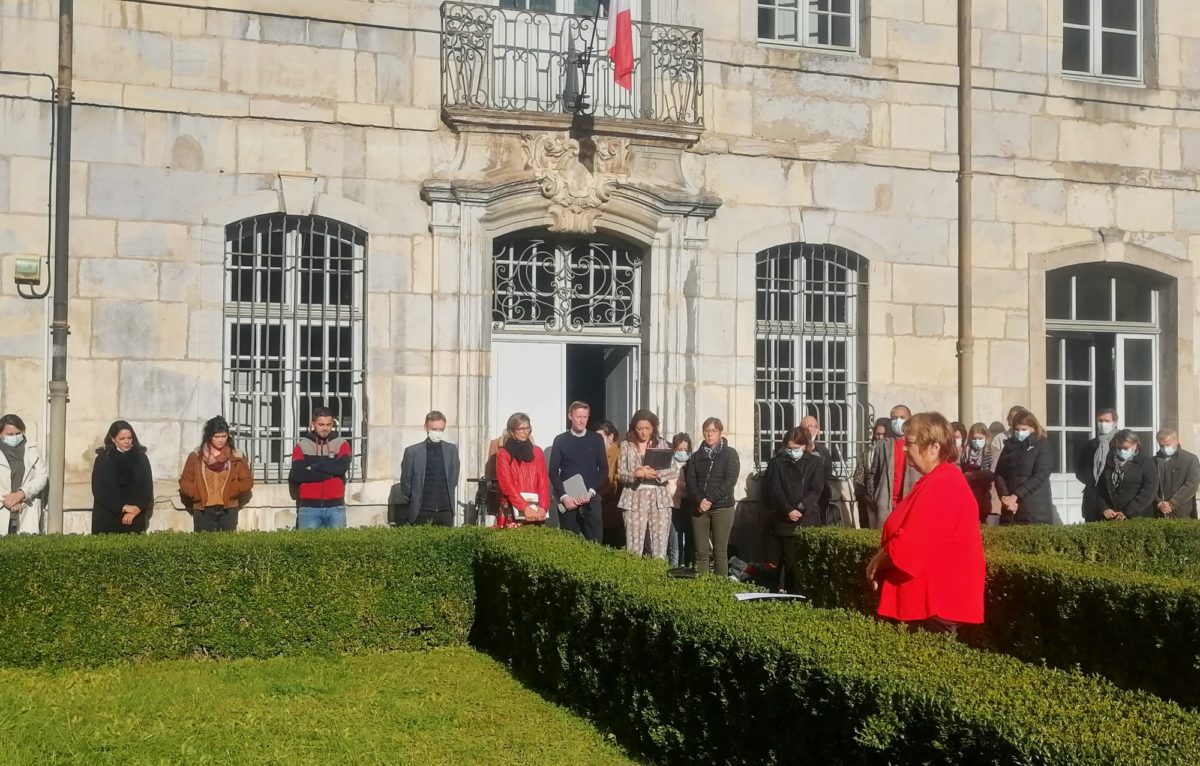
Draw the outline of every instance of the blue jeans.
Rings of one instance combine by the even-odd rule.
[[[297,529],[340,528],[346,528],[346,510],[345,505],[340,506],[318,507],[298,507]]]
[[[690,507],[671,508],[671,523],[668,533],[668,539],[667,560],[673,567],[688,566],[692,564],[693,554],[691,542],[692,522]]]

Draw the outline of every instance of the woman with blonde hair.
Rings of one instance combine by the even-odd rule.
[[[1050,477],[1053,467],[1053,457],[1045,429],[1031,412],[1023,409],[1012,417],[1012,435],[1006,440],[996,463],[995,474],[996,491],[1001,501],[1000,524],[1051,524],[1053,519]]]
[[[496,473],[501,499],[500,525],[540,524],[546,521],[550,505],[550,491],[548,470],[542,449],[533,443],[530,418],[525,413],[517,412],[509,417],[496,457]]]
[[[904,423],[905,459],[921,476],[883,524],[881,547],[866,569],[867,578],[880,593],[878,617],[916,629],[956,635],[959,624],[983,623],[986,568],[976,500],[955,459],[954,435],[949,423],[939,413],[919,413]]]

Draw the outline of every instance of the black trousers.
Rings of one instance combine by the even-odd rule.
[[[557,511],[559,523],[559,527],[564,530],[581,536],[590,541],[601,543],[603,538],[603,517],[602,502],[598,494],[586,505],[578,507],[574,510],[567,510],[561,506]]]
[[[454,512],[451,510],[420,510],[412,523],[414,525],[435,526],[452,527],[454,523]]]
[[[218,506],[214,506],[192,512],[195,532],[228,531],[233,531],[237,529],[238,515],[238,509],[228,509]]]

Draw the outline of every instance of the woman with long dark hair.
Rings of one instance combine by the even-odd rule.
[[[1050,476],[1053,469],[1053,457],[1045,429],[1031,412],[1022,409],[1011,418],[1012,434],[1004,443],[995,468],[995,487],[1001,502],[1000,524],[1049,524],[1053,522]]]
[[[541,524],[547,520],[550,504],[549,474],[542,449],[533,443],[530,418],[525,413],[519,412],[510,416],[497,454],[496,472],[501,498],[501,518],[505,520],[502,525]]]
[[[181,498],[192,511],[195,531],[236,531],[242,496],[253,487],[253,480],[249,466],[243,454],[236,450],[225,418],[217,416],[204,423],[202,441],[198,448],[188,455],[179,482]]]
[[[98,449],[91,476],[93,497],[92,534],[115,533],[144,533],[148,526],[154,501],[152,472],[145,448],[141,445],[132,426],[127,421],[119,420],[111,424],[106,434],[103,447]]]
[[[620,446],[618,477],[622,487],[618,505],[622,512],[626,534],[626,551],[666,560],[672,506],[667,481],[676,476],[680,468],[672,461],[668,467],[656,469],[647,463],[646,456],[650,449],[669,451],[670,447],[660,436],[658,416],[648,410],[638,410],[633,416],[625,439]]]

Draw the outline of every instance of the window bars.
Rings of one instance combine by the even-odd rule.
[[[515,112],[564,113],[583,86],[582,54],[591,46],[590,79],[587,89],[592,104],[586,112],[596,117],[644,120],[701,127],[703,123],[703,31],[697,28],[633,21],[635,68],[631,91],[614,84],[612,60],[603,52],[607,18],[575,15],[449,1],[441,5],[442,33],[441,42],[442,104],[449,109],[473,109]]]
[[[756,256],[756,413],[755,464],[762,471],[777,449],[787,431],[809,414],[817,418],[822,430],[821,440],[831,448],[839,478],[849,478],[869,450],[872,413],[867,399],[866,350],[867,261],[849,250],[835,246],[794,243],[766,249]]]
[[[364,277],[367,235],[362,230],[322,217],[272,214],[244,219],[226,226],[223,396],[233,438],[251,462],[257,478],[267,482],[286,482],[294,443],[309,426],[313,409],[322,405],[334,411],[335,434],[350,440],[353,454],[351,476],[362,469],[366,446],[363,334]]]
[[[493,260],[493,329],[497,331],[516,331],[532,329],[555,333],[577,333],[585,330],[609,330],[616,334],[634,334],[641,328],[641,276],[643,257],[641,251],[617,240],[562,237],[546,238],[518,235],[497,240]]]

